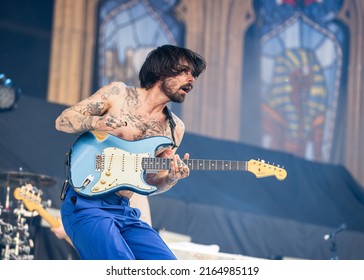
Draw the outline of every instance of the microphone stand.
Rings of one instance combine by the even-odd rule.
[[[331,260],[338,260],[339,258],[337,252],[337,247],[335,235],[331,238],[331,244],[330,249],[332,256],[330,259]]]
[[[339,258],[337,252],[336,235],[340,232],[346,229],[346,225],[345,223],[341,225],[335,230],[330,234],[326,234],[324,237],[324,240],[331,240],[331,244],[330,249],[332,256],[330,259],[331,260],[338,260]]]

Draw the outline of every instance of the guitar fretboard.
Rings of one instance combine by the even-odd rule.
[[[182,160],[189,168],[191,170],[220,171],[247,171],[247,161],[240,161],[218,160],[194,159],[187,160]],[[144,170],[151,170],[156,171],[169,169],[170,163],[172,159],[162,158],[143,158],[142,165]]]

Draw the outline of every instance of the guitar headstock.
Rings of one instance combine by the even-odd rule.
[[[30,184],[26,184],[26,185],[19,187],[15,189],[13,194],[15,199],[23,201],[24,204],[29,211],[32,211],[37,210],[44,207],[41,205],[42,200],[40,196],[41,196],[42,192]]]
[[[270,176],[274,176],[279,180],[283,180],[285,179],[287,175],[287,171],[283,168],[267,163],[263,160],[251,160],[249,161],[248,162],[248,171],[249,171],[256,175],[257,178],[267,177]]]

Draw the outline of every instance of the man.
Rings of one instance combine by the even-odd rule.
[[[56,128],[67,133],[76,133],[88,131],[95,131],[116,136],[124,140],[133,141],[155,136],[165,136],[171,139],[173,146],[157,149],[154,156],[172,159],[168,170],[161,171],[147,174],[146,179],[147,183],[157,188],[156,194],[167,191],[181,179],[189,176],[189,168],[180,158],[176,151],[182,140],[185,128],[183,122],[166,107],[170,101],[181,103],[192,89],[196,78],[205,70],[206,64],[204,58],[188,49],[170,45],[164,45],[150,52],[141,68],[139,75],[140,87],[130,87],[121,82],[114,82],[101,88],[93,95],[64,111],[56,120]],[[140,220],[140,209],[130,207],[130,200],[133,195],[132,191],[124,189],[111,194],[107,194],[95,199],[80,195],[72,187],[68,187],[61,208],[62,219],[65,230],[83,259],[176,259],[172,252],[150,225]],[[190,157],[186,153],[182,159],[186,160]]]

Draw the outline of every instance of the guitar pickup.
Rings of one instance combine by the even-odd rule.
[[[96,156],[95,163],[95,170],[96,172],[100,172],[104,170],[104,168],[105,156],[101,154],[97,154]]]

